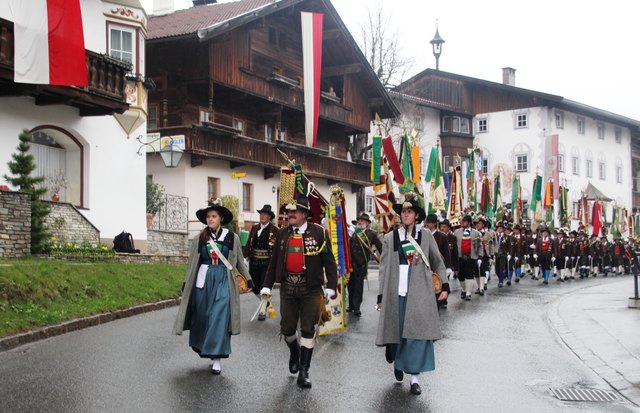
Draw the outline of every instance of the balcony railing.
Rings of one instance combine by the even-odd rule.
[[[127,99],[125,89],[127,73],[131,70],[132,65],[86,49],[86,63],[89,85],[85,87],[24,84],[14,83],[14,48],[13,23],[6,20],[0,19],[0,85],[2,85],[0,96],[34,96],[37,105],[64,104],[79,107],[81,116],[102,115],[107,115],[115,113],[122,113],[128,109]]]

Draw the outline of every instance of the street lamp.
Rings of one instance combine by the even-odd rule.
[[[176,168],[180,162],[182,158],[184,151],[175,144],[173,138],[169,138],[168,142],[159,150],[160,155],[164,163],[165,167],[170,168]],[[145,146],[150,146],[153,148],[152,144],[163,138],[159,137],[148,142],[142,142],[142,135],[140,135],[136,138],[141,144],[137,152],[138,155],[142,156],[141,148]]]
[[[439,34],[437,20],[436,22],[436,32],[434,37],[430,42],[431,46],[432,44],[433,54],[436,59],[436,70],[439,70],[439,58],[441,54],[442,50],[442,46],[445,41],[441,37]]]

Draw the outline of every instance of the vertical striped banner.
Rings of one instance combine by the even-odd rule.
[[[320,97],[320,86],[322,59],[322,49],[323,15],[318,13],[301,12],[303,61],[304,89],[305,125],[305,138],[307,146],[312,147],[316,146],[319,113]]]

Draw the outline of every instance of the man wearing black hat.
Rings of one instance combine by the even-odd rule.
[[[457,244],[457,240],[454,234],[451,230],[452,229],[450,221],[445,219],[440,222],[440,230],[447,238],[448,243],[449,247],[449,251],[451,260],[451,269],[453,273],[454,278],[458,276],[459,268],[459,264]],[[447,300],[444,300],[444,305],[440,308],[446,308]]]
[[[316,326],[319,322],[320,313],[319,308],[323,296],[325,301],[336,295],[338,275],[337,267],[331,247],[331,242],[328,234],[322,226],[307,221],[313,215],[307,197],[299,196],[294,202],[286,205],[287,217],[289,224],[278,231],[273,252],[260,295],[271,295],[271,290],[275,282],[281,283],[280,300],[281,324],[281,332],[290,351],[289,369],[292,374],[298,373],[297,385],[304,388],[310,388],[309,370],[315,340]],[[297,332],[300,323],[301,337],[298,341]],[[323,290],[325,275],[327,280],[326,288]]]
[[[258,210],[259,216],[259,223],[252,226],[246,246],[244,248],[244,256],[248,258],[250,273],[254,283],[254,293],[258,296],[262,287],[266,272],[273,252],[273,248],[278,227],[272,222],[276,215],[272,210],[271,205],[265,204],[262,209]],[[258,316],[258,321],[264,321],[267,316],[261,312]]]
[[[462,227],[455,231],[454,235],[456,236],[460,268],[458,278],[462,288],[461,298],[467,301],[471,301],[471,293],[475,283],[474,279],[479,270],[481,263],[482,235],[477,230],[472,228],[472,219],[469,215],[465,215],[461,221]]]
[[[368,214],[362,213],[356,220],[351,222],[356,226],[355,231],[350,241],[350,246],[353,269],[351,273],[347,287],[348,291],[348,307],[347,312],[352,312],[356,317],[361,317],[361,305],[363,298],[363,292],[364,282],[368,273],[368,263],[372,255],[379,261],[378,257],[372,250],[373,245],[379,253],[382,251],[382,245],[376,233],[369,228],[371,221]]]
[[[448,280],[451,276],[453,274],[448,241],[447,236],[438,229],[438,219],[436,214],[428,214],[425,221],[425,226],[432,234],[436,242],[437,246],[446,268],[446,279]],[[447,303],[445,299],[441,301],[437,301],[438,308],[447,308]]]

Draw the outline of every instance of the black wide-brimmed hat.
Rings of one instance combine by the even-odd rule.
[[[299,210],[307,212],[307,217],[312,217],[313,213],[310,208],[308,199],[306,196],[300,195],[293,202],[286,205],[285,207],[285,211],[292,211]]]
[[[403,209],[413,209],[417,214],[416,218],[416,222],[421,222],[425,218],[426,214],[424,210],[418,203],[417,199],[413,198],[409,198],[401,203],[397,203],[393,205],[393,210],[397,213],[395,214],[401,215]]]
[[[352,224],[355,225],[356,225],[358,220],[366,220],[370,225],[372,221],[371,220],[368,214],[362,212],[357,218],[356,220],[352,220]]]
[[[209,200],[207,207],[200,209],[195,213],[199,221],[206,225],[207,225],[206,218],[208,212],[214,210],[220,214],[221,218],[221,225],[227,224],[233,220],[233,215],[230,210],[225,207],[221,205],[220,199],[213,200]]]
[[[256,211],[259,213],[266,213],[270,214],[272,221],[275,217],[275,213],[272,210],[272,206],[268,204],[266,204],[259,210]]]

